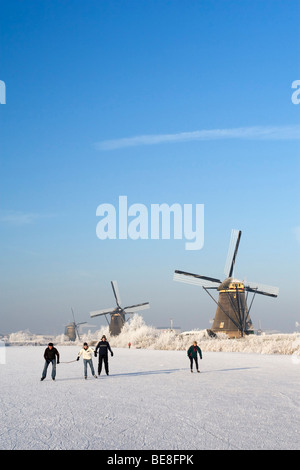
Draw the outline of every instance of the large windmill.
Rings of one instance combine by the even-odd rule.
[[[121,306],[121,301],[117,283],[116,281],[111,281],[113,291],[117,306],[116,308],[111,308],[90,312],[90,316],[94,317],[102,315],[111,315],[111,319],[109,323],[109,330],[111,335],[115,336],[119,335],[124,324],[126,320],[126,314],[132,314],[148,308],[151,306],[148,302],[134,305],[123,308]]]
[[[69,339],[71,341],[75,341],[76,339],[76,337],[77,335],[80,342],[80,338],[78,326],[84,324],[88,323],[86,322],[84,322],[76,323],[73,309],[71,308],[73,319],[74,321],[65,326],[65,334]]]
[[[240,281],[234,277],[234,268],[242,231],[232,230],[227,260],[224,271],[226,278],[223,282],[218,279],[176,270],[174,274],[174,280],[191,284],[202,286],[217,305],[217,309],[211,330],[213,333],[224,332],[230,337],[242,337],[246,334],[253,333],[253,329],[251,319],[249,314],[256,294],[266,295],[272,297],[277,297],[279,289],[277,287],[265,286],[257,283]],[[216,290],[219,292],[218,301],[212,296],[209,290]],[[248,297],[249,293],[253,294],[248,308]]]

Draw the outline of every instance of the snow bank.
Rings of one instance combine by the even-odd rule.
[[[6,344],[17,345],[46,345],[50,340],[57,345],[68,345],[81,344],[85,341],[91,344],[95,344],[104,333],[109,340],[112,347],[127,348],[130,341],[132,348],[139,349],[166,350],[185,350],[191,345],[194,340],[197,341],[203,351],[218,352],[237,352],[267,354],[271,354],[294,355],[296,359],[300,357],[300,333],[286,334],[274,334],[250,335],[240,339],[230,339],[224,334],[219,334],[214,338],[210,337],[206,330],[195,330],[179,334],[177,332],[169,330],[163,331],[150,326],[146,325],[142,317],[138,315],[134,315],[124,326],[120,335],[116,337],[110,337],[108,326],[104,326],[98,331],[81,335],[81,341],[70,342],[65,335],[61,335],[54,337],[44,336],[31,334],[29,331],[13,333],[6,339]]]

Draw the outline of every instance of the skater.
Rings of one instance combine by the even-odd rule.
[[[198,365],[198,359],[197,354],[198,352],[201,360],[202,358],[202,352],[198,345],[196,341],[194,341],[192,346],[188,349],[187,354],[190,360],[190,369],[192,373],[193,371],[193,361],[195,361],[196,368],[198,373],[200,373],[200,371]]]
[[[85,342],[83,345],[83,347],[78,354],[77,361],[79,361],[81,355],[83,356],[84,372],[84,378],[87,379],[87,365],[89,364],[91,371],[92,374],[96,379],[97,377],[95,373],[92,358],[92,353],[94,352],[93,348],[89,347],[87,343]]]
[[[45,363],[44,368],[42,374],[41,381],[43,381],[46,377],[49,364],[52,363],[52,372],[51,377],[52,375],[52,380],[55,380],[56,374],[56,364],[59,364],[59,353],[52,343],[49,343],[47,348],[45,349],[44,354]]]
[[[105,369],[106,373],[106,375],[109,375],[108,358],[108,349],[110,352],[113,357],[113,353],[107,340],[105,335],[103,335],[101,341],[99,341],[97,345],[94,354],[96,358],[98,349],[99,349],[99,354],[98,371],[98,375],[100,376],[102,369],[102,362],[104,362]]]
[[[129,342],[128,344],[129,350],[131,346],[131,342]]]

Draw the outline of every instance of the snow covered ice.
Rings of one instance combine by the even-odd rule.
[[[300,367],[298,358],[291,355],[230,352],[217,352],[203,351],[203,360],[199,362],[201,373],[189,373],[189,362],[185,350],[142,349],[113,347],[114,357],[109,356],[110,376],[102,375],[96,380],[88,371],[88,380],[83,379],[83,361],[63,364],[76,358],[81,345],[56,345],[61,356],[55,383],[51,378],[51,365],[45,381],[39,382],[44,363],[43,354],[45,346],[10,346],[6,348],[5,363],[0,363],[0,407],[1,425],[0,449],[53,450],[91,449],[122,450],[281,449],[299,449],[299,405]],[[93,365],[97,367],[97,359],[93,358]]]
[[[8,347],[1,347],[0,376],[0,407],[1,426],[0,449],[74,450],[79,449],[121,450],[284,449],[291,450],[300,448],[299,430],[300,342],[299,333],[251,336],[238,340],[230,340],[222,334],[212,340],[204,329],[180,335],[170,331],[160,331],[145,324],[142,317],[135,315],[124,327],[119,337],[110,337],[107,326],[92,334],[82,335],[80,342],[72,343],[63,335],[54,338],[32,335],[29,331],[13,333],[5,341]],[[107,335],[115,357],[109,357],[110,376],[92,377],[88,367],[88,381],[83,378],[83,361],[74,361],[84,341],[94,345],[103,335]],[[57,365],[56,382],[51,381],[51,365],[45,380],[40,382],[44,362],[43,353],[49,340],[53,341],[60,354],[61,364]],[[199,362],[201,373],[190,373],[186,351],[195,339],[202,349],[203,360]],[[94,366],[97,372],[97,359],[93,358]],[[129,340],[133,346],[128,349]]]

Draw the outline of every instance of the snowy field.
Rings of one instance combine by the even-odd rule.
[[[77,450],[81,449],[132,450],[147,450],[286,449],[300,449],[299,420],[300,365],[298,359],[290,355],[268,355],[234,352],[203,352],[203,359],[200,363],[201,374],[190,373],[188,359],[185,351],[114,348],[114,357],[109,357],[110,375],[94,379],[89,372],[88,380],[83,379],[83,361],[58,365],[56,381],[52,381],[49,368],[46,380],[39,382],[44,362],[43,355],[45,346],[10,346],[5,348],[5,361],[0,362],[0,411],[1,423],[0,450]],[[63,363],[77,358],[78,346],[57,345]]]

